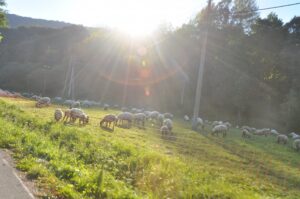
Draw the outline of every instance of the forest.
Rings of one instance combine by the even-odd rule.
[[[200,111],[201,117],[211,120],[222,120],[229,121],[236,125],[242,125],[247,124],[263,128],[267,126],[285,131],[300,131],[300,17],[296,16],[285,23],[273,12],[263,19],[256,11],[257,7],[255,3],[241,5],[240,1],[223,0],[218,3],[213,4],[208,15],[208,8],[203,9],[196,17],[177,29],[167,24],[161,26],[154,35],[143,39],[134,39],[129,36],[115,30],[106,28],[91,28],[74,25],[57,29],[42,27],[1,28],[2,40],[0,44],[0,88],[20,92],[27,92],[50,97],[60,96],[65,98],[88,99],[110,104],[129,107],[143,107],[171,112],[178,115],[192,115],[197,78],[204,32],[208,30],[208,39]],[[70,79],[70,68],[74,69],[74,91],[71,97],[68,92],[68,86]]]

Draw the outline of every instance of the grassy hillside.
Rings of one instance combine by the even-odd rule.
[[[61,198],[252,198],[300,198],[300,154],[295,152],[290,146],[276,145],[274,137],[255,137],[249,140],[242,139],[239,130],[233,128],[225,139],[211,136],[205,131],[198,133],[190,130],[189,124],[179,120],[175,122],[174,135],[171,139],[162,139],[157,129],[149,124],[145,130],[137,128],[128,129],[116,128],[114,132],[106,132],[99,128],[99,118],[112,111],[107,111],[92,109],[85,110],[91,117],[91,123],[84,127],[66,125],[52,121],[55,106],[41,109],[34,108],[34,102],[29,100],[0,98],[0,147],[12,149],[19,169],[26,172],[28,178],[35,180],[41,189],[45,189],[47,194]]]

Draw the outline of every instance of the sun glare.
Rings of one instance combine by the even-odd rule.
[[[76,1],[74,12],[79,10],[83,13],[80,16],[76,15],[78,21],[84,24],[90,24],[90,26],[97,26],[101,27],[105,26],[122,31],[134,37],[141,37],[150,35],[157,29],[159,25],[166,23],[171,23],[175,26],[185,21],[186,12],[193,12],[183,6],[187,4],[182,0],[175,1],[171,0],[166,0],[162,1],[158,0],[128,0],[124,1],[120,0],[90,0],[85,6],[84,11],[82,8],[82,2]]]

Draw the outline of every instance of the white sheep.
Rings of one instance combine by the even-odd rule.
[[[184,118],[185,121],[189,121],[190,119],[188,115],[185,115]]]
[[[159,126],[162,126],[163,124],[163,122],[165,118],[164,114],[159,114],[157,118],[158,123],[159,121]]]
[[[129,112],[124,112],[120,113],[117,117],[118,119],[118,123],[120,126],[120,122],[123,127],[123,122],[126,121],[127,123],[127,127],[130,128],[133,120],[133,114]]]
[[[212,135],[218,135],[219,133],[223,134],[223,136],[224,138],[227,134],[228,127],[226,125],[222,124],[218,125],[217,125],[213,127],[212,131]]]
[[[164,136],[164,135],[168,135],[170,132],[169,128],[165,125],[163,125],[160,129],[161,134]]]
[[[293,132],[288,135],[291,136],[293,140],[298,139],[300,139],[300,135],[297,134]]]
[[[173,123],[171,119],[164,119],[163,124],[163,126],[167,126],[170,132],[171,132],[173,127]]]
[[[144,128],[145,126],[146,115],[143,113],[135,113],[133,116],[134,119],[134,123],[137,125],[142,125]]]
[[[282,143],[283,144],[287,144],[288,140],[288,137],[285,135],[281,134],[277,136],[277,142],[278,144]]]
[[[228,129],[232,126],[231,123],[227,122],[225,122],[224,125],[225,125],[229,128]]]
[[[78,118],[79,120],[79,124],[83,124],[84,125],[88,123],[89,121],[89,116],[82,111],[81,109],[77,108],[71,108],[73,109],[66,110],[64,116],[63,120],[66,120],[66,122],[69,118],[69,122],[75,123]]]
[[[153,120],[157,120],[160,113],[157,111],[152,111],[150,114],[150,119]]]
[[[251,138],[252,136],[252,134],[246,129],[242,129],[242,137],[247,138]]]
[[[36,107],[39,108],[47,106],[49,106],[51,102],[51,99],[48,97],[43,97],[39,99],[36,104]]]
[[[273,129],[270,131],[271,135],[276,136],[280,135],[279,134],[277,130]]]
[[[169,119],[173,119],[174,115],[173,117],[173,114],[169,113],[164,113],[163,116],[164,114],[164,118]]]
[[[103,108],[104,110],[108,110],[110,106],[108,104],[104,104]]]
[[[54,113],[54,117],[57,122],[61,120],[63,116],[63,111],[60,109],[56,109]]]
[[[297,151],[299,151],[300,149],[300,139],[295,139],[297,140],[294,140],[293,144],[293,148]]]
[[[200,128],[204,129],[204,124],[203,120],[199,117],[197,118],[196,119],[195,123],[196,121],[196,125],[195,125],[198,130],[198,127],[202,127]]]

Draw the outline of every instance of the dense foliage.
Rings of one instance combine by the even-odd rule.
[[[207,20],[211,21],[209,34],[200,112],[202,117],[214,120],[224,120],[241,125],[245,124],[260,127],[271,127],[286,131],[300,131],[300,21],[300,17],[295,17],[285,24],[273,12],[265,18],[260,18],[257,13],[250,13],[256,9],[255,1],[229,0],[224,0],[212,5],[211,16],[207,18],[204,10],[192,21],[175,30],[164,27],[150,38],[143,40],[135,40],[112,30],[87,28],[79,26],[72,26],[59,29],[28,27],[1,30],[5,38],[1,44],[0,53],[0,84],[3,89],[9,89],[22,92],[33,92],[37,94],[52,96],[68,96],[68,92],[70,73],[70,65],[74,67],[75,78],[74,99],[90,99],[122,106],[149,107],[180,114],[191,114],[194,101],[195,88],[200,57],[200,51],[203,38],[203,30],[207,25]],[[235,14],[245,10],[251,14]]]

